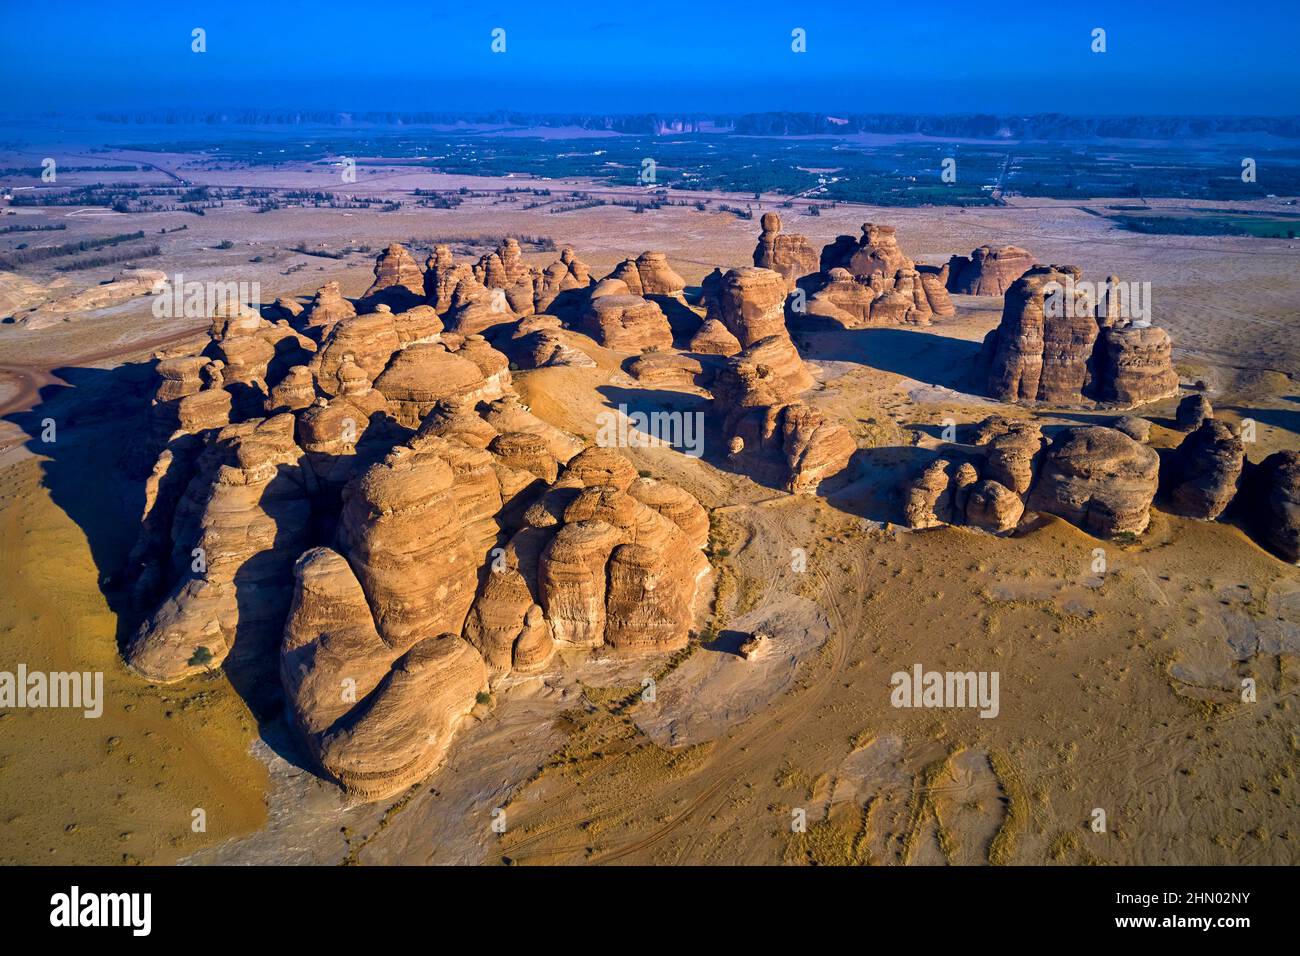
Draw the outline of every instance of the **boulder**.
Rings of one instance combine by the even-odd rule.
[[[1175,415],[1177,429],[1187,432],[1192,432],[1199,428],[1204,421],[1213,417],[1213,409],[1210,402],[1203,394],[1195,393],[1183,398],[1178,404]]]
[[[1187,435],[1170,457],[1161,477],[1171,511],[1184,516],[1204,520],[1211,520],[1220,516],[1237,493],[1245,461],[1244,443],[1228,424],[1207,418],[1196,430]]]
[[[1150,505],[1158,487],[1159,457],[1155,450],[1139,443],[1117,430],[1100,426],[1081,426],[1063,429],[1045,452],[1039,476],[1027,501],[1030,508],[1060,516],[1097,537],[1109,538],[1124,534],[1139,534],[1147,528]]]
[[[998,534],[1004,534],[1015,530],[1024,511],[1024,505],[1020,496],[995,480],[985,479],[972,484],[965,496],[964,516],[967,524]]]
[[[905,488],[903,510],[905,523],[912,529],[924,529],[952,523],[952,463],[944,459],[938,459],[929,463],[920,475]]]
[[[1243,502],[1248,525],[1259,542],[1285,561],[1300,565],[1300,451],[1283,451],[1270,455],[1252,471],[1246,487],[1243,491]]]
[[[658,305],[639,296],[630,295],[606,295],[592,299],[583,313],[579,329],[600,344],[615,351],[636,352],[670,349],[672,345],[672,334],[665,315]]]

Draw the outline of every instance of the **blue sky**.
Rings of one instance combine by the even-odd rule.
[[[0,35],[0,109],[227,108],[522,110],[557,112],[730,112],[789,109],[867,112],[1300,113],[1300,0],[1265,0],[1233,4],[1171,0],[1035,4],[909,3],[726,3],[631,0],[601,3],[529,2],[307,2],[144,3],[127,0],[91,2],[6,3]],[[190,52],[193,27],[207,30],[207,53]],[[1091,31],[1106,29],[1107,53],[1091,53]],[[506,29],[506,53],[491,53],[491,30]],[[807,53],[791,52],[791,30],[806,30]]]

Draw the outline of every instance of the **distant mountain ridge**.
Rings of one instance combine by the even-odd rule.
[[[629,135],[667,135],[704,132],[769,137],[806,136],[846,136],[859,134],[920,135],[951,138],[1029,140],[1074,140],[1083,138],[1158,139],[1194,138],[1249,133],[1300,139],[1300,116],[1077,116],[1057,113],[1017,114],[833,114],[814,112],[756,112],[732,115],[684,114],[531,113],[514,111],[470,112],[322,111],[232,110],[228,111],[123,111],[95,113],[94,120],[123,124],[273,126],[317,125],[338,127],[467,126],[552,129],[569,128]]]

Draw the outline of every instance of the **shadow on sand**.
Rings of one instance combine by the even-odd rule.
[[[98,585],[117,621],[116,638],[121,653],[153,608],[134,607],[129,559],[139,532],[146,499],[146,481],[153,463],[149,440],[149,413],[155,377],[153,361],[127,363],[111,369],[67,367],[52,370],[63,383],[43,387],[36,407],[4,416],[27,434],[26,448],[40,460],[41,480],[52,501],[82,530],[98,573]],[[285,759],[303,768],[311,765],[288,733],[276,725],[283,723],[283,700],[278,673],[279,627],[270,635],[251,610],[260,607],[265,618],[264,570],[260,565],[269,555],[261,554],[248,561],[234,575],[240,622],[232,649],[222,669],[257,721],[262,738]]]

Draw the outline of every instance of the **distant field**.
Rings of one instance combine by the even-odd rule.
[[[1271,238],[1294,238],[1300,229],[1300,216],[1253,215],[1239,211],[1207,211],[1207,214],[1181,215],[1141,215],[1127,214],[1112,217],[1113,221],[1128,231],[1149,234],[1192,235],[1214,235]]]
[[[444,173],[483,176],[525,175],[554,178],[583,178],[638,187],[653,164],[653,183],[672,189],[775,193],[795,197],[896,206],[942,205],[971,206],[996,205],[1002,195],[1065,199],[1098,197],[1250,200],[1275,195],[1300,195],[1300,153],[1293,149],[1262,149],[1246,142],[1187,148],[1173,141],[1116,146],[1112,143],[1001,143],[912,138],[881,142],[828,137],[767,137],[696,133],[661,136],[617,135],[597,139],[434,131],[411,133],[327,131],[303,132],[229,132],[215,145],[210,137],[113,144],[115,148],[168,153],[199,153],[219,162],[265,166],[355,158],[359,165],[409,165]],[[1242,156],[1257,160],[1258,182],[1241,182]],[[954,161],[955,181],[944,182],[945,159]]]

